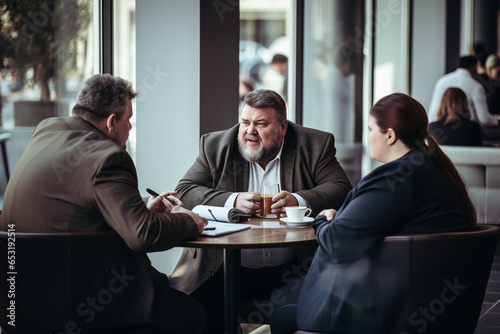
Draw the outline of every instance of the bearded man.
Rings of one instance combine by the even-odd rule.
[[[340,208],[352,186],[335,156],[334,136],[329,133],[303,127],[288,121],[285,101],[277,92],[265,89],[257,89],[247,94],[242,105],[240,123],[227,130],[206,134],[201,137],[199,157],[176,186],[179,198],[189,210],[199,204],[239,208],[250,214],[255,214],[260,208],[259,186],[262,182],[279,184],[281,191],[273,197],[272,213],[281,214],[286,206],[305,206],[311,208],[313,216],[326,208]],[[207,313],[206,333],[223,333],[223,275],[222,270],[223,250],[185,248],[170,280],[172,286],[196,298],[204,307]],[[304,264],[313,253],[301,254],[296,248],[249,249],[241,251],[242,279],[240,286],[245,288],[241,291],[241,298],[253,300],[258,296],[269,296],[270,291],[282,286],[289,278],[284,279],[282,274],[298,266],[306,271]]]

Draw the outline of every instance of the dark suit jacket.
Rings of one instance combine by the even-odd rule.
[[[300,126],[289,122],[280,161],[281,189],[300,194],[310,205],[314,214],[318,214],[321,210],[329,208],[340,208],[347,193],[352,187],[344,171],[335,157],[336,151],[332,134]],[[239,154],[237,139],[239,124],[227,130],[206,134],[201,137],[199,157],[178,184],[176,190],[185,207],[190,209],[199,204],[223,206],[232,192],[244,192],[248,191],[249,171],[249,163]],[[185,249],[177,266],[170,278],[173,287],[190,294],[215,272],[223,262],[221,250]]]
[[[348,195],[345,202],[332,221],[326,221],[325,216],[318,216],[313,225],[315,229],[319,246],[300,291],[297,313],[297,323],[300,329],[312,331],[343,333],[389,333],[388,329],[383,327],[387,318],[393,316],[393,310],[398,308],[398,292],[408,287],[398,286],[391,286],[382,297],[372,293],[385,283],[377,281],[377,269],[372,266],[384,237],[388,235],[442,232],[454,232],[470,230],[463,202],[445,174],[440,170],[430,155],[414,150],[397,160],[379,167],[364,178]]]
[[[134,163],[127,152],[89,123],[77,117],[63,117],[44,120],[37,126],[24,153],[12,174],[5,193],[0,223],[0,229],[7,230],[7,224],[14,224],[16,232],[63,232],[116,231],[130,248],[113,256],[110,266],[120,272],[127,263],[126,272],[136,274],[136,284],[132,284],[126,295],[137,298],[122,302],[120,318],[109,319],[109,324],[122,321],[149,322],[155,291],[154,280],[160,275],[151,266],[145,252],[170,249],[183,239],[198,237],[198,230],[196,224],[188,215],[181,213],[154,213],[148,210],[138,190],[137,178]],[[93,282],[105,288],[109,281]]]

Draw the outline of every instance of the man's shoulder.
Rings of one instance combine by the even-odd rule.
[[[440,85],[445,84],[451,81],[455,80],[459,77],[463,76],[463,74],[461,71],[455,70],[455,71],[445,74],[438,79],[436,85]]]
[[[333,134],[328,132],[317,129],[299,125],[295,123],[291,122],[289,122],[290,133],[294,135],[295,137],[299,138],[303,137],[308,138],[320,140],[326,140],[324,139],[330,136],[333,136]]]
[[[236,140],[239,126],[238,124],[237,124],[232,127],[224,130],[216,131],[212,132],[202,135],[202,140],[208,143],[224,143],[234,141]]]
[[[43,120],[39,123],[34,132],[33,136],[38,143],[45,144],[57,142],[68,149],[80,153],[85,152],[87,157],[99,155],[106,156],[121,152],[126,152],[113,141],[107,137],[96,128],[89,123],[77,117],[54,117]],[[63,149],[60,154],[66,154]]]

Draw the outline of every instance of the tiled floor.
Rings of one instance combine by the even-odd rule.
[[[483,304],[483,307],[481,311],[481,315],[476,329],[475,334],[496,334],[500,333],[500,242],[497,248],[496,255],[493,263],[489,281]]]

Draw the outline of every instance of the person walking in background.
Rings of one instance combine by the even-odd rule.
[[[288,101],[288,93],[287,95],[288,87],[288,57],[282,54],[275,54],[272,59],[271,62],[271,68],[278,73],[281,77],[283,81],[282,86],[280,93],[285,101]]]
[[[470,113],[468,107],[467,98],[464,92],[459,88],[452,87],[447,89],[443,95],[438,113],[438,120],[429,124],[429,131],[436,140],[441,145],[470,146],[483,146],[483,141],[482,130],[478,123],[470,120]]]

